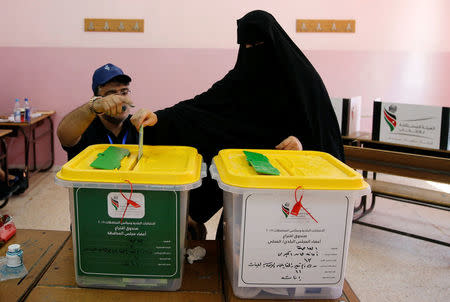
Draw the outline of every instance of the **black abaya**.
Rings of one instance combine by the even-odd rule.
[[[236,65],[223,79],[217,82],[207,91],[193,98],[156,112],[159,122],[153,127],[146,127],[145,144],[194,146],[202,154],[206,163],[210,164],[212,159],[221,149],[232,148],[247,148],[272,149],[289,136],[295,136],[301,141],[304,150],[314,150],[327,152],[339,159],[344,160],[343,148],[337,120],[325,87],[319,75],[306,57],[284,31],[272,15],[263,11],[253,11],[238,20],[238,42],[240,46]],[[207,178],[199,189],[191,191],[190,213],[192,218],[200,222],[205,222],[222,206],[221,193],[215,181]],[[254,44],[247,49],[246,44]]]

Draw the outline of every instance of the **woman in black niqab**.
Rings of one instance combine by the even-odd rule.
[[[325,87],[320,77],[310,62],[285,32],[271,14],[260,10],[250,12],[237,21],[239,50],[237,61],[234,68],[221,80],[217,82],[207,91],[193,98],[156,112],[159,122],[153,127],[146,127],[145,144],[178,145],[194,146],[202,154],[206,163],[210,164],[212,159],[221,149],[232,148],[245,148],[272,149],[289,136],[295,136],[301,143],[304,150],[314,150],[327,152],[339,159],[344,160],[343,148],[338,123]],[[221,192],[215,181],[205,178],[201,188],[191,191],[190,214],[194,220],[205,223],[222,205]]]

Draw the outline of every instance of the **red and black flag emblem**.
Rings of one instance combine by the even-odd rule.
[[[388,125],[389,125],[390,129],[390,131],[393,131],[395,128],[397,124],[396,117],[394,114],[385,109],[384,110],[384,118]]]

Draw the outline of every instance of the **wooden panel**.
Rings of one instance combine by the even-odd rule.
[[[23,250],[24,263],[29,273],[23,279],[12,279],[0,282],[0,301],[12,301],[23,300],[29,292],[36,284],[70,235],[69,231],[51,231],[29,230],[22,230],[18,229],[14,237],[8,241],[6,245],[0,248],[0,255],[5,255],[8,245],[16,243],[20,244]]]
[[[419,154],[432,156],[443,157],[450,157],[450,150],[444,150],[428,148],[415,146],[411,146],[407,145],[376,141],[370,139],[358,138],[358,141],[360,145],[368,148],[388,150],[397,151],[407,153]]]
[[[10,130],[0,129],[0,138],[8,135],[13,132],[11,131],[13,130]]]
[[[191,264],[185,263],[181,289],[175,292],[164,292],[150,291],[95,289],[85,288],[81,288],[77,286],[75,278],[73,248],[73,244],[71,238],[65,245],[53,263],[38,284],[38,285],[31,293],[27,301],[42,301],[44,296],[46,301],[93,301],[97,302],[106,301],[156,301],[160,302],[171,301],[223,301],[222,281],[220,276],[220,272],[217,241],[193,241],[189,243],[189,247],[200,246],[205,248],[207,253],[204,259]]]
[[[144,32],[144,19],[88,19],[86,18],[84,23],[86,28],[84,28],[85,32]]]
[[[342,136],[344,144],[356,146],[360,146],[374,149],[378,149],[390,151],[396,151],[405,153],[416,154],[439,157],[450,158],[450,150],[445,150],[428,148],[387,142],[376,141],[371,139],[372,134],[368,132],[354,132],[356,133],[351,133],[347,136]]]
[[[72,235],[69,239],[59,253],[48,270],[41,279],[37,285],[59,286],[76,287],[74,264],[73,246]]]
[[[413,154],[409,154],[400,152],[381,150],[351,146],[344,146],[346,161],[347,165],[355,169],[360,169],[366,171],[371,171],[396,175],[400,176],[416,178],[441,182],[450,183],[450,159],[437,157]]]
[[[346,20],[324,19],[296,19],[296,32],[319,32],[334,33],[332,32],[339,33],[355,33],[355,20]]]
[[[345,279],[343,289],[343,296],[345,296],[348,301],[349,302],[360,302],[360,299],[358,298],[348,282]]]
[[[343,139],[346,140],[353,140],[357,141],[363,139],[370,139],[371,137],[371,133],[367,132],[366,132],[359,131],[350,133],[346,136],[342,136]]]
[[[377,180],[370,179],[366,179],[366,181],[371,187],[372,193],[380,193],[395,197],[414,200],[422,202],[429,203],[442,206],[450,207],[450,194],[442,191],[438,191],[421,188],[410,186],[405,185],[395,184],[388,182]]]

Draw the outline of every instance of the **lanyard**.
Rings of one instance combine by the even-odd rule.
[[[124,135],[124,136],[122,140],[122,144],[125,144],[128,134],[128,129],[125,134]],[[110,144],[113,144],[113,142],[110,136],[109,135],[108,133],[107,136],[109,140]]]

